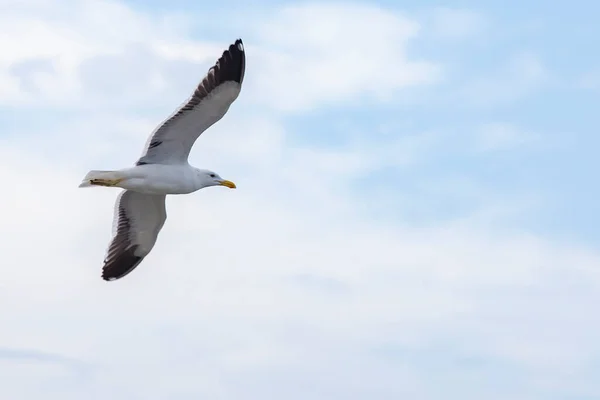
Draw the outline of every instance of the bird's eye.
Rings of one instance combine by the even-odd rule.
[[[217,176],[215,174],[211,174],[209,175],[211,178],[215,178]]]

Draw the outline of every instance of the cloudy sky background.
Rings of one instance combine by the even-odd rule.
[[[452,8],[426,1],[336,2],[251,2],[0,0],[0,172],[3,214],[0,295],[0,394],[3,399],[205,399],[321,400],[342,399],[579,400],[600,398],[600,319],[595,307],[600,301],[598,182],[600,58],[597,52],[599,2],[456,2]],[[115,190],[76,188],[87,170],[130,166],[140,154],[149,132],[185,98],[217,57],[236,37],[243,37],[248,57],[243,91],[225,118],[199,139],[189,161],[216,171],[239,186],[237,190],[214,188],[167,200],[168,219],[155,249],[139,268],[121,282],[105,283],[99,275],[110,234]]]

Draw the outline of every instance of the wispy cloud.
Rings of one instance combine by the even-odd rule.
[[[358,5],[311,3],[299,6],[290,6],[275,13],[266,21],[259,25],[258,37],[263,48],[257,52],[257,61],[262,65],[256,76],[256,92],[261,100],[271,107],[285,111],[308,110],[320,106],[335,107],[367,96],[377,99],[390,99],[394,92],[404,87],[434,83],[440,76],[440,66],[426,60],[414,60],[407,57],[405,51],[406,44],[419,33],[419,24],[397,13],[367,5]],[[290,71],[291,76],[280,71]]]
[[[469,106],[490,107],[505,105],[520,100],[529,96],[549,79],[550,75],[540,59],[536,55],[529,53],[516,54],[505,64],[494,68],[493,72],[480,76],[476,75],[467,79],[458,94],[460,100],[468,102]]]
[[[475,35],[479,35],[489,28],[489,22],[487,18],[479,12],[468,9],[459,9],[443,7],[439,7],[432,11],[431,24],[432,35],[434,35],[438,38],[444,40],[451,39],[449,40],[461,39]]]
[[[600,69],[588,72],[582,75],[579,80],[578,85],[579,86],[586,89],[596,89],[600,88]]]
[[[479,150],[483,151],[506,150],[514,149],[516,147],[531,145],[542,139],[540,135],[533,132],[526,131],[510,124],[496,122],[485,124],[478,129],[475,136],[475,147]]]

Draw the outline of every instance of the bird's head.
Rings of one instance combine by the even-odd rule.
[[[197,171],[197,176],[200,182],[201,187],[218,186],[224,186],[233,189],[237,186],[232,182],[228,180],[223,179],[216,173],[212,171],[199,169]]]

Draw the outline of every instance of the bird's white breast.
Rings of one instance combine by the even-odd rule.
[[[195,169],[188,165],[176,165],[149,164],[133,167],[123,171],[129,176],[120,186],[126,189],[149,194],[187,194],[198,190],[198,188]]]

